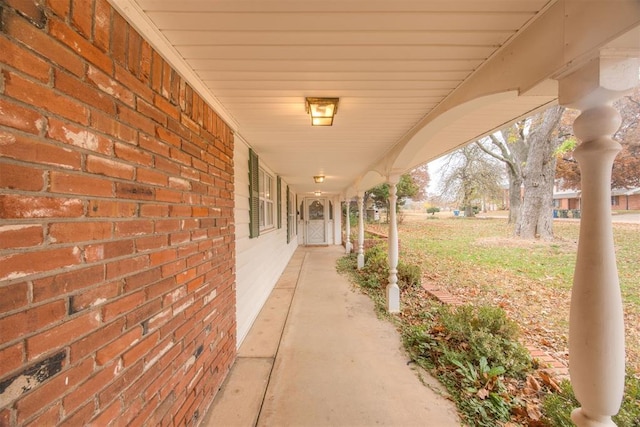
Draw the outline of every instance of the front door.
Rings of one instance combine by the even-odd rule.
[[[326,236],[326,212],[325,214],[326,199],[320,198],[306,199],[306,243],[307,245],[314,245],[325,244],[327,243]]]

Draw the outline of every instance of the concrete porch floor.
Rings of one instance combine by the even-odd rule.
[[[421,426],[445,427],[461,425],[454,404],[438,393],[439,384],[426,373],[416,371],[402,348],[399,335],[392,325],[375,317],[372,300],[353,289],[347,279],[336,272],[335,262],[343,253],[340,246],[298,248],[279,280],[238,352],[237,360],[201,425],[206,426]]]

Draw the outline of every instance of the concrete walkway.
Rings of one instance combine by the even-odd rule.
[[[371,300],[352,288],[347,279],[336,272],[334,263],[342,254],[340,246],[313,248],[300,247],[295,253],[241,347],[236,362],[203,422],[203,426],[421,426],[445,427],[461,425],[453,404],[434,390],[440,387],[428,374],[416,372],[401,347],[400,336],[390,323],[376,319]]]

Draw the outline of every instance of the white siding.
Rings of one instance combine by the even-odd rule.
[[[295,237],[287,245],[286,208],[286,193],[287,183],[283,180],[281,185],[282,219],[282,227],[277,229],[277,205],[274,211],[275,223],[275,229],[261,232],[258,238],[249,239],[249,202],[248,161],[249,147],[236,135],[234,154],[235,184],[236,278],[236,299],[237,343],[239,347],[296,248],[299,243]],[[277,174],[270,170],[269,166],[260,160],[260,166],[274,176],[274,191]],[[274,205],[278,204],[275,196]]]
[[[333,215],[333,227],[331,230],[333,242],[332,243],[336,245],[342,245],[342,237],[341,233],[342,223],[342,205],[339,197],[335,197],[332,201],[334,210]]]

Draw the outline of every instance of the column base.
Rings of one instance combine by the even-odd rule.
[[[606,416],[602,417],[598,417],[598,419],[589,418],[584,412],[582,408],[577,408],[572,411],[571,416],[571,420],[579,427],[616,427],[616,424],[612,421],[611,417]]]
[[[400,313],[400,290],[397,284],[391,284],[386,287],[387,305],[387,311],[390,313]]]
[[[347,241],[345,244],[345,250],[346,254],[350,254],[352,250],[352,246],[351,242]]]
[[[364,266],[364,254],[358,254],[357,259],[357,267],[358,269],[362,269]]]

